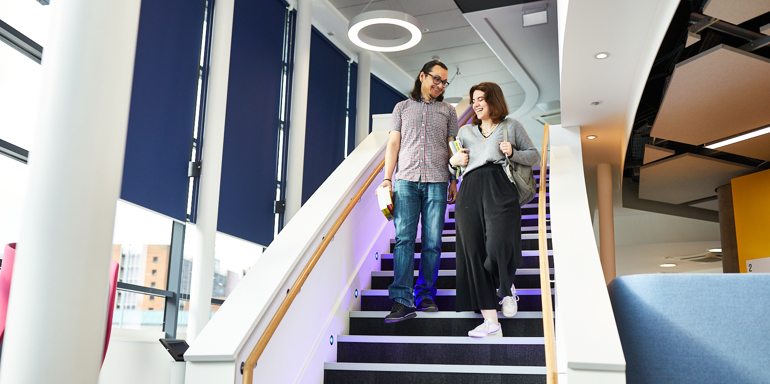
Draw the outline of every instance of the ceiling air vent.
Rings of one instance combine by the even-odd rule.
[[[561,115],[560,111],[553,113],[540,115],[532,117],[543,125],[547,124],[552,125],[560,125],[561,123]]]

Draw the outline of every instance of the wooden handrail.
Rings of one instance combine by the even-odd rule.
[[[247,359],[244,364],[243,371],[243,384],[252,384],[253,376],[253,370],[258,360],[296,296],[328,245],[344,221],[377,175],[384,166],[384,158],[370,175],[346,207],[322,241],[300,274],[287,295],[278,309]]]
[[[549,125],[545,123],[543,141],[543,146],[541,154],[539,195],[538,204],[538,228],[539,250],[540,280],[545,348],[547,384],[556,384],[558,380],[556,369],[555,335],[551,293],[546,226],[545,220],[546,214],[546,190],[548,167],[547,167],[549,132]]]

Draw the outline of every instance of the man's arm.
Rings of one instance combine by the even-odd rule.
[[[386,146],[385,163],[383,171],[384,171],[384,179],[380,186],[381,187],[386,187],[392,191],[392,178],[398,156],[400,149],[401,133],[397,131],[390,131],[388,142]]]
[[[452,204],[455,202],[457,194],[457,189],[456,185],[458,180],[453,175],[449,181],[448,190],[448,199],[447,203]],[[450,155],[453,153],[451,149],[452,143],[455,139],[454,137],[449,137],[447,143],[448,148],[448,152]]]

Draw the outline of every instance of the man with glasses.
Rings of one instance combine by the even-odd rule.
[[[457,193],[456,183],[447,166],[450,155],[448,143],[452,141],[459,130],[455,108],[443,101],[443,92],[449,84],[446,65],[436,59],[425,64],[416,79],[410,98],[397,104],[392,114],[391,129],[386,149],[383,187],[390,189],[394,195],[394,221],[396,236],[394,252],[394,281],[389,287],[389,298],[394,301],[391,313],[384,318],[386,323],[398,322],[416,316],[416,310],[430,312],[439,311],[434,299],[437,291],[434,284],[438,275],[445,210],[448,203],[454,203]],[[414,287],[414,253],[417,225],[422,214],[421,241],[422,247],[418,279]]]

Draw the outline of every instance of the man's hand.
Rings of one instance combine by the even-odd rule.
[[[456,203],[455,202],[457,195],[457,181],[456,179],[452,179],[449,184],[448,189],[448,199],[447,203],[450,204]]]
[[[375,195],[377,195],[377,190],[378,192],[379,187],[384,187],[388,189],[389,193],[393,194],[392,193],[392,184],[390,180],[384,180],[375,191]]]

